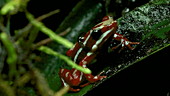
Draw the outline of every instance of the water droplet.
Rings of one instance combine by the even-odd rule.
[[[167,43],[168,41],[168,39],[166,39],[162,41],[164,42],[162,43]]]
[[[118,65],[118,68],[121,68],[122,65]]]
[[[137,0],[132,0],[132,2],[135,2]]]

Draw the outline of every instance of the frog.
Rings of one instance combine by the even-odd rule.
[[[101,54],[101,51],[104,46],[105,43],[111,40],[115,40],[120,42],[121,43],[116,46],[112,47],[111,50],[114,50],[120,46],[122,46],[121,47],[120,51],[124,49],[126,47],[130,49],[130,50],[134,50],[134,47],[130,46],[134,44],[139,44],[139,42],[133,42],[129,41],[126,37],[116,32],[118,28],[118,24],[116,20],[114,20],[112,16],[105,16],[100,23],[97,24],[93,27],[86,33],[80,36],[79,36],[77,41],[72,48],[67,51],[66,54],[68,56],[77,64],[80,66],[84,67],[82,68],[87,68],[87,65],[93,62],[98,55]],[[59,72],[59,75],[63,85],[66,86],[68,86],[69,84],[70,88],[69,91],[76,92],[80,91],[81,89],[82,88],[88,85],[104,79],[108,77],[106,76],[101,76],[102,72],[95,76],[91,74],[86,74],[74,68],[70,69],[70,70],[65,68],[61,68]],[[85,83],[81,83],[85,81],[87,82]],[[75,88],[76,87],[78,88]]]

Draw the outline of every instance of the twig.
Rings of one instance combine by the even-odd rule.
[[[48,39],[45,39],[39,42],[34,45],[33,46],[32,48],[33,50],[43,45],[50,43],[52,40],[51,38],[46,38]]]
[[[60,12],[60,10],[58,9],[55,10],[48,13],[38,17],[38,18],[35,19],[38,21],[42,21],[42,20],[47,18],[51,16]]]
[[[39,47],[40,46],[50,43],[52,41],[54,41],[50,38],[46,38],[48,39],[45,39],[39,42],[34,45],[33,46],[32,48],[33,50]],[[62,36],[63,36],[67,34],[71,29],[72,28],[67,28],[67,29],[59,34],[57,35]]]
[[[20,29],[14,38],[16,40],[20,37],[26,34],[28,33],[26,32],[30,32],[28,31],[32,28],[32,24],[30,23],[28,24],[22,29]],[[42,20],[47,18],[55,14],[60,12],[60,10],[58,9],[55,10],[48,13],[38,17],[38,18],[35,19],[38,21],[42,21]]]
[[[34,80],[35,78],[36,86],[41,96],[53,96],[54,94],[54,92],[49,88],[48,84],[45,79],[43,75],[40,73],[38,69],[34,68],[32,69],[33,75]]]
[[[66,93],[68,92],[70,87],[68,86],[64,86],[63,88],[54,94],[54,96],[62,96]]]
[[[28,73],[23,74],[23,76],[22,76],[16,80],[14,84],[16,84],[13,86],[20,86],[18,87],[23,86],[31,80],[31,76],[30,72],[26,72]]]
[[[69,57],[63,55],[47,47],[43,46],[42,45],[39,49],[38,47],[38,50],[46,53],[47,54],[51,55],[56,56],[62,59],[66,62],[67,62],[67,64],[74,68],[76,68],[78,70],[87,74],[90,74],[91,72],[91,70],[87,68],[84,68],[76,64],[70,59],[69,58]]]
[[[26,11],[26,15],[30,22],[35,26],[40,29],[43,33],[47,35],[53,40],[54,40],[59,43],[63,45],[68,48],[71,48],[73,45],[73,43],[72,43],[66,39],[63,38],[56,34],[55,35],[55,31],[54,33],[51,29],[48,28],[42,23],[34,19],[33,15],[27,12]]]
[[[59,36],[63,36],[66,35],[69,31],[70,33],[71,28],[70,27],[68,28],[64,31],[58,34]]]
[[[1,88],[0,92],[1,94],[0,95],[3,96],[15,96],[14,91],[7,83],[1,80],[0,79],[1,84],[0,82],[0,90]]]
[[[12,0],[10,1],[4,5],[0,11],[2,15],[6,15],[8,12],[13,11],[19,6],[20,6],[20,0]]]
[[[3,15],[5,15],[9,13],[11,14],[15,14],[19,11],[20,11],[25,8],[26,8],[26,6],[29,0],[9,0],[11,1],[7,0],[9,1],[1,8],[0,13]]]
[[[3,32],[7,32],[6,28],[1,22],[0,24],[0,30]]]
[[[15,74],[16,76],[16,71],[17,73],[16,69],[17,55],[13,44],[9,39],[6,33],[4,33],[4,32],[0,34],[0,38],[2,41],[7,50],[8,54],[7,62],[9,65],[10,69],[9,70],[9,75],[11,79]]]

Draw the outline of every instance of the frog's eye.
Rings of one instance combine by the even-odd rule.
[[[84,47],[84,44],[83,44],[85,37],[84,36],[84,32],[83,34],[79,34],[81,35],[79,36],[77,42],[78,40],[79,45],[82,47]]]
[[[84,39],[84,37],[79,37],[78,40],[79,45],[83,48],[85,47],[83,43]]]
[[[106,21],[110,19],[112,19],[114,18],[110,16],[107,16],[103,17],[102,21]]]
[[[109,16],[104,16],[106,17],[103,17],[102,21],[104,21],[109,20]]]
[[[85,32],[81,32],[83,33],[80,33],[77,39],[79,39],[76,41],[80,42],[78,41],[82,41],[82,43],[85,38],[84,37],[86,33]]]
[[[79,43],[84,41],[84,37],[79,37],[78,40]]]

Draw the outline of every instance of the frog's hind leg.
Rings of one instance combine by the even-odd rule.
[[[75,69],[70,70],[66,69],[60,69],[59,74],[61,80],[63,85],[66,86],[70,85],[68,86],[70,86],[69,92],[70,91],[76,92],[80,90],[81,89],[75,89],[71,87],[75,86],[79,86],[80,82],[81,84],[83,73]]]

